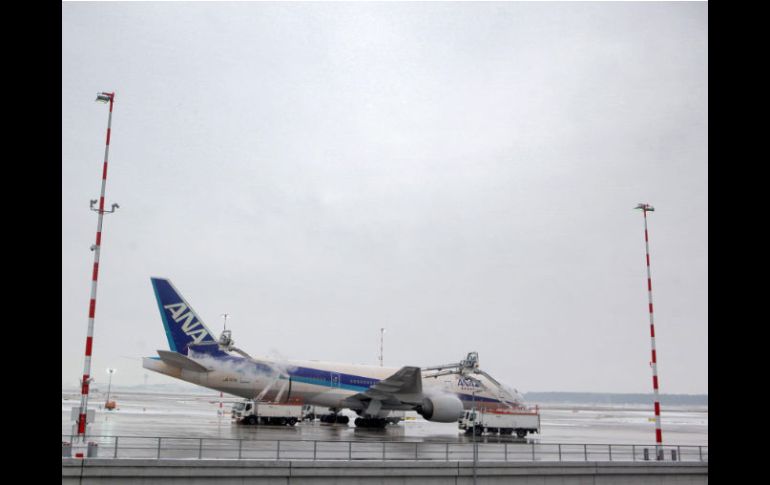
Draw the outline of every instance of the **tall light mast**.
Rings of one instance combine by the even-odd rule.
[[[384,338],[385,328],[380,328],[380,350],[379,359],[380,367],[384,366],[383,365],[383,342]]]
[[[635,209],[641,209],[644,216],[644,230],[646,254],[646,263],[648,290],[649,316],[651,340],[651,353],[652,359],[650,364],[652,369],[653,379],[654,399],[654,407],[656,431],[656,446],[662,446],[662,435],[660,410],[659,387],[655,338],[655,334],[653,304],[651,279],[650,264],[649,241],[647,223],[647,212],[651,212],[655,210],[651,205],[644,203],[639,203]],[[656,455],[660,460],[660,448]]]
[[[85,443],[86,436],[87,410],[89,391],[92,352],[98,276],[99,263],[103,222],[104,213],[111,213],[119,208],[118,204],[112,204],[112,209],[108,211],[104,210],[106,184],[108,168],[108,160],[111,131],[111,122],[115,93],[99,92],[95,101],[109,104],[109,109],[105,149],[102,175],[101,190],[98,209],[94,209],[97,200],[91,200],[91,210],[96,211],[98,215],[96,238],[95,244],[91,246],[94,256],[91,291],[88,314],[88,327],[85,348],[84,370],[81,382],[81,399],[77,425],[77,436]]]

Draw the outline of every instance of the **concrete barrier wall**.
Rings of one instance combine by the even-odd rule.
[[[473,462],[377,461],[356,462],[336,461],[177,460],[105,459],[82,459],[62,458],[62,483],[83,485],[120,484],[164,485],[173,484],[260,484],[301,485],[310,484],[333,485],[374,484],[383,485],[440,484],[469,485],[475,483]],[[708,463],[652,462],[648,463],[594,462],[567,463],[563,462],[503,463],[480,462],[475,469],[476,483],[480,485],[494,484],[585,485],[626,484],[631,485],[708,484]]]

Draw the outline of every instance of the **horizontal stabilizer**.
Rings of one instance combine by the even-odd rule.
[[[157,352],[163,362],[171,366],[196,372],[208,372],[209,370],[202,365],[183,355],[176,352],[163,350],[157,350]]]

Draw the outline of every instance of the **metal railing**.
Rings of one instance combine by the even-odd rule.
[[[273,440],[124,436],[89,436],[86,441],[96,444],[98,458],[198,459],[305,460],[313,461],[326,460],[370,461],[405,460],[463,461],[494,461],[498,462],[517,461],[616,461],[620,462],[669,461],[708,462],[708,446],[669,445],[663,446],[610,444],[520,443],[376,441]],[[63,450],[73,442],[74,435],[62,435]]]

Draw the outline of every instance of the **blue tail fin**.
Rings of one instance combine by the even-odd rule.
[[[219,348],[213,335],[203,322],[169,280],[160,278],[151,278],[152,284],[168,340],[170,349],[176,352],[187,355],[189,346],[193,345],[195,350],[213,354],[224,354]]]

